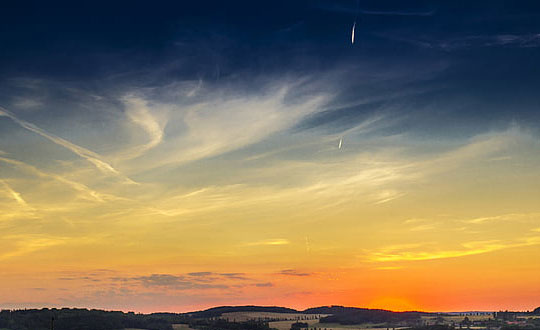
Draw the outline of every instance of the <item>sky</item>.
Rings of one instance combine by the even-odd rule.
[[[477,310],[532,310],[540,305],[540,94],[540,3],[533,1],[278,0],[274,1],[161,1],[1,2],[0,11],[0,308],[83,307],[145,312],[164,311],[183,312],[221,305],[275,305],[300,308],[332,304],[398,310],[454,311]],[[351,43],[351,31],[355,22],[355,40]]]

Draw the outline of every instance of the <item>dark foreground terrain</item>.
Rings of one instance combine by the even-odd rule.
[[[540,307],[532,312],[507,312],[483,313],[484,317],[473,317],[474,313],[454,314],[415,312],[395,312],[383,310],[336,306],[331,306],[312,308],[302,311],[281,307],[241,306],[224,306],[188,313],[163,313],[141,314],[130,312],[61,308],[63,309],[46,309],[4,310],[0,311],[0,330],[110,330],[133,329],[158,330],[189,329],[214,330],[228,329],[237,330],[244,329],[248,330],[271,329],[270,325],[272,321],[290,320],[291,315],[304,314],[303,318],[296,316],[299,320],[291,322],[290,329],[300,329],[309,327],[313,329],[341,329],[340,324],[345,327],[356,325],[368,328],[426,330],[478,329],[495,330],[540,330]],[[240,312],[254,316],[250,319],[241,321],[232,321],[223,314]],[[323,315],[317,324],[308,325],[301,320],[311,319],[311,315]],[[261,317],[262,313],[272,313],[272,318]]]

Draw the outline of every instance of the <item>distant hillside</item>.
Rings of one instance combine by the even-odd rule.
[[[348,307],[333,305],[331,306],[323,306],[319,307],[309,308],[303,311],[303,313],[316,314],[337,314],[361,311],[370,310],[365,308]]]
[[[206,310],[187,313],[186,314],[192,317],[199,318],[203,318],[218,317],[225,313],[238,312],[260,312],[283,313],[299,313],[298,311],[290,308],[281,307],[273,306],[255,306],[250,305],[246,306],[223,306],[211,308]]]
[[[222,306],[200,311],[185,313],[163,313],[141,314],[129,312],[63,308],[59,309],[48,309],[0,310],[0,329],[33,330],[49,330],[53,324],[55,330],[89,329],[96,330],[114,330],[128,328],[133,328],[155,330],[172,330],[172,324],[180,323],[193,325],[200,329],[268,329],[268,323],[255,321],[235,322],[219,319],[214,319],[225,313],[238,312],[297,313],[314,314],[329,314],[330,316],[322,318],[320,322],[326,322],[346,324],[354,324],[367,322],[375,323],[407,321],[419,319],[421,315],[428,314],[419,312],[394,312],[390,311],[338,306],[328,306],[312,308],[301,311],[289,308],[273,306]]]
[[[50,330],[54,324],[54,330],[71,330],[75,329],[110,330],[129,328],[134,328],[154,330],[173,330],[171,322],[156,316],[142,314],[128,313],[113,311],[61,308],[63,309],[45,309],[7,310],[0,311],[0,329],[25,330]]]
[[[337,323],[345,325],[351,324],[372,323],[385,323],[410,322],[414,322],[420,320],[422,315],[429,315],[432,313],[416,312],[395,312],[386,310],[358,308],[338,306],[332,306],[328,307],[323,307],[313,308],[305,311],[310,313],[333,314],[329,316],[321,318],[320,323]]]
[[[371,311],[381,311],[393,313],[417,313],[421,315],[432,315],[437,313],[421,312],[416,311],[404,312],[395,312],[387,310],[377,309],[373,309],[353,307],[347,307],[336,305],[330,306],[325,306],[310,308],[303,311],[302,313],[319,314],[338,314],[354,312]]]
[[[420,312],[394,312],[386,310],[372,309],[352,307],[336,306],[337,305],[329,306],[324,306],[309,308],[303,311],[284,307],[272,306],[260,306],[249,305],[245,306],[221,306],[212,308],[205,310],[186,313],[184,314],[193,317],[199,318],[218,317],[225,313],[238,312],[260,312],[283,313],[294,313],[317,314],[342,314],[346,313],[369,312],[377,311],[385,313],[390,313],[399,315],[406,313],[405,315],[431,315],[434,313]],[[160,313],[160,315],[169,314],[167,313]]]
[[[537,307],[533,312],[533,314],[540,315],[540,307]]]
[[[212,308],[205,310],[186,313],[184,315],[197,318],[203,318],[218,317],[225,313],[238,312],[260,312],[283,313],[294,313],[317,314],[343,314],[374,315],[394,315],[397,319],[405,318],[409,318],[416,315],[431,315],[434,313],[420,312],[394,312],[386,310],[372,309],[352,307],[336,306],[324,306],[309,308],[302,311],[289,308],[274,306],[258,306],[249,305],[245,306],[221,306]],[[161,316],[168,313],[160,313]]]
[[[343,313],[349,311],[357,310],[360,308],[348,307],[338,306],[332,305],[334,306],[325,306],[309,308],[303,311],[303,313],[314,314],[330,314]]]

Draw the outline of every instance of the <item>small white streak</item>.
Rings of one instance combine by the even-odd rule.
[[[352,28],[351,43],[352,44],[354,44],[355,32],[356,21],[355,21]]]
[[[339,149],[343,148],[342,147],[342,138],[340,138],[338,148]]]

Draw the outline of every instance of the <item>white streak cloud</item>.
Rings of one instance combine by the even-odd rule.
[[[122,177],[125,183],[134,183],[130,178],[125,177],[109,164],[102,160],[101,160],[99,155],[87,149],[74,144],[64,139],[47,132],[31,123],[20,119],[4,108],[0,107],[0,116],[4,116],[9,118],[22,127],[39,135],[69,150],[93,164],[97,168],[102,172],[107,174],[111,174]]]

